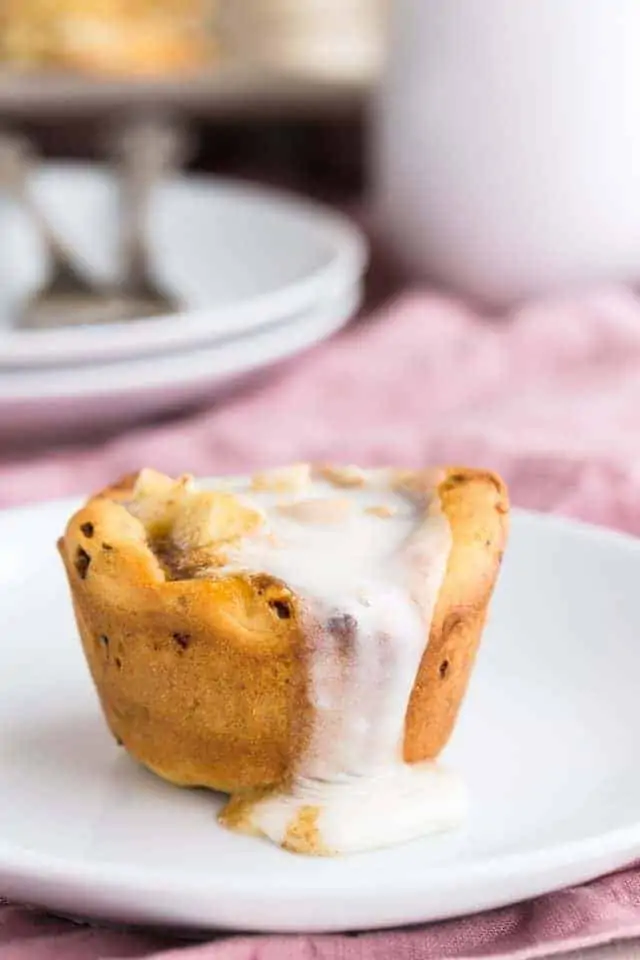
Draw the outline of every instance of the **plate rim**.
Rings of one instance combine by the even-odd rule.
[[[6,378],[0,378],[0,407],[17,403],[29,403],[55,399],[74,400],[103,395],[112,398],[137,392],[144,393],[165,387],[170,388],[185,382],[192,385],[214,379],[211,363],[213,357],[241,349],[248,342],[274,345],[277,338],[281,348],[269,350],[268,356],[246,365],[239,354],[231,369],[218,370],[219,378],[238,377],[290,358],[324,341],[347,325],[357,312],[362,301],[363,291],[358,283],[335,299],[320,302],[312,309],[289,320],[255,329],[243,336],[188,347],[180,351],[118,359],[101,363],[89,363],[67,368],[34,368],[28,371],[12,371],[9,376],[17,380],[14,384]],[[308,330],[302,346],[283,335],[293,330]],[[96,385],[96,376],[103,376],[104,383]],[[185,372],[186,363],[190,368]],[[308,332],[313,325],[313,333]]]

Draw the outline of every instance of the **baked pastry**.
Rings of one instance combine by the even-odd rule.
[[[50,68],[113,76],[152,76],[193,71],[203,67],[212,54],[212,38],[208,29],[213,13],[212,0],[2,0],[0,7],[0,58],[12,66],[24,69]]]
[[[94,496],[72,517],[59,543],[86,658],[111,732],[137,760],[177,786],[205,786],[232,795],[219,818],[231,828],[266,836],[287,849],[316,855],[346,852],[401,841],[452,825],[463,815],[464,795],[457,780],[436,762],[451,734],[467,684],[507,537],[508,503],[505,484],[493,473],[463,468],[415,471],[314,468],[302,464],[241,479],[221,479],[200,490],[188,476],[175,480],[147,469]]]

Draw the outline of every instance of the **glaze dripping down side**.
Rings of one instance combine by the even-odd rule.
[[[235,797],[222,816],[223,822],[261,834],[289,849],[314,847],[317,853],[345,853],[385,846],[456,826],[465,815],[466,797],[461,781],[438,763],[406,764],[403,760],[404,727],[408,703],[427,641],[451,546],[451,531],[435,495],[419,502],[394,488],[387,471],[368,472],[363,482],[337,489],[333,482],[316,478],[296,491],[238,489],[233,491],[265,514],[264,526],[256,535],[245,538],[229,557],[224,572],[239,570],[266,573],[285,582],[300,600],[312,721],[307,743],[289,782],[257,797]]]

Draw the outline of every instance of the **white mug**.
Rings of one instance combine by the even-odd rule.
[[[393,0],[389,58],[377,104],[373,142],[376,210],[398,254],[416,274],[488,302],[501,303],[557,288],[603,280],[640,280],[640,0]]]

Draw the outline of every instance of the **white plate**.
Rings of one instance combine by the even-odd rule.
[[[517,514],[489,629],[448,760],[468,778],[473,808],[467,828],[458,833],[346,859],[318,860],[292,856],[262,841],[227,833],[214,822],[219,799],[205,792],[186,792],[170,787],[135,765],[111,740],[103,725],[76,636],[65,581],[53,546],[72,504],[54,504],[0,514],[0,622],[2,626],[2,669],[0,673],[0,894],[68,913],[120,921],[272,931],[324,931],[381,927],[436,919],[497,906],[590,878],[640,856],[640,766],[637,761],[640,707],[637,691],[640,668],[640,542],[554,518]]]
[[[186,176],[170,180],[156,190],[150,212],[149,245],[155,274],[185,305],[180,315],[122,324],[34,331],[11,330],[16,309],[39,285],[47,273],[42,249],[30,223],[11,201],[0,196],[0,234],[3,254],[0,260],[0,368],[56,365],[85,360],[105,360],[186,348],[292,318],[360,279],[366,264],[366,243],[360,231],[347,219],[319,205],[270,189],[208,177]],[[59,232],[98,278],[111,279],[117,274],[117,188],[112,176],[98,166],[68,164],[45,167],[33,181],[34,195]]]
[[[0,441],[30,439],[43,435],[71,435],[138,422],[150,417],[211,402],[222,392],[239,385],[247,377],[294,356],[324,340],[348,322],[357,310],[363,293],[358,285],[326,301],[320,302],[313,311],[235,338],[172,354],[63,368],[25,372],[13,371],[0,375]]]

